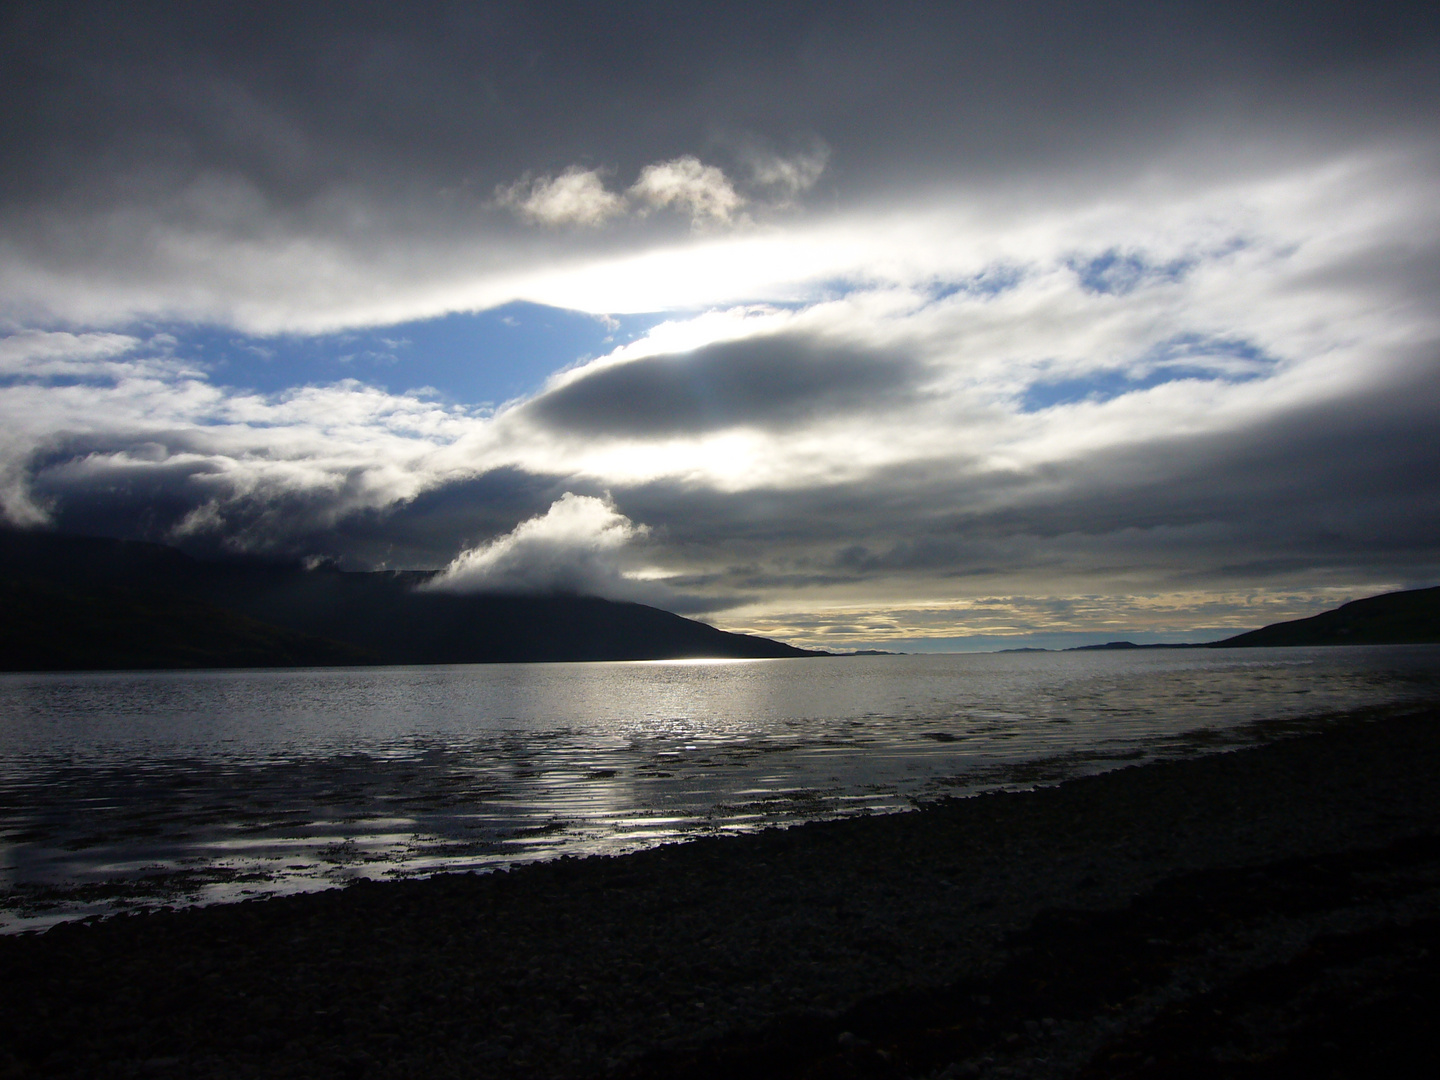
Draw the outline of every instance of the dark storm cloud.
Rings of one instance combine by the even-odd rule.
[[[201,432],[152,432],[146,443],[127,435],[61,437],[32,459],[34,496],[50,509],[52,526],[61,532],[170,543],[196,556],[213,557],[246,553],[286,559],[318,555],[335,558],[344,568],[433,568],[444,564],[460,549],[509,530],[519,522],[542,513],[566,490],[561,479],[504,468],[433,487],[410,499],[378,506],[364,496],[364,473],[359,469],[319,486],[286,490],[260,484],[236,493],[226,483],[228,462]],[[216,503],[213,519],[205,512]]]
[[[609,166],[630,178],[645,163],[677,154],[769,142],[777,150],[816,133],[836,146],[848,184],[895,180],[922,168],[986,169],[1055,155],[1096,157],[1143,133],[1159,136],[1198,114],[1244,116],[1261,103],[1302,124],[1311,116],[1372,127],[1423,119],[1440,19],[1430,5],[1147,3],[1101,5],[1041,3],[892,5],[793,3],[689,4],[658,1],[620,5],[430,3],[419,9],[392,3],[321,4],[57,3],[6,5],[0,70],[0,168],[7,204],[42,208],[72,196],[124,203],[208,173],[241,174],[278,207],[299,207],[332,190],[357,188],[415,196],[414,182],[481,195],[525,170],[558,170],[576,163]]]
[[[279,207],[302,205],[336,186],[403,193],[416,178],[488,198],[491,188],[527,169],[554,169],[594,160],[630,171],[706,137],[707,119],[694,110],[706,82],[736,63],[771,71],[798,46],[812,13],[771,6],[709,18],[680,5],[654,4],[601,9],[589,4],[499,5],[434,2],[420,11],[395,4],[232,4],[59,4],[7,6],[4,76],[4,177],[10,199],[42,202],[69,193],[125,199],[211,171],[242,174]],[[131,177],[124,190],[105,190],[116,173]]]
[[[691,240],[695,224],[727,228],[779,221],[816,223],[921,204],[941,189],[993,195],[1032,187],[1083,200],[1156,172],[1193,183],[1396,141],[1432,141],[1440,66],[1440,20],[1429,7],[1324,3],[1301,6],[1189,2],[928,4],[788,3],[477,4],[457,1],[411,6],[389,3],[58,3],[6,5],[0,18],[0,317],[27,325],[130,326],[137,320],[199,320],[261,333],[382,325],[529,299],[598,311],[649,311],[767,297],[729,280],[699,298],[675,297],[685,280],[633,289],[536,279],[598,259]],[[726,195],[718,213],[699,213],[698,194],[646,189],[625,202],[647,170],[679,163]],[[567,176],[586,207],[528,204]],[[865,266],[813,267],[816,276],[865,274]]]
[[[1083,456],[1036,471],[988,472],[912,464],[880,473],[859,484],[820,486],[801,491],[757,490],[726,492],[665,483],[614,491],[618,504],[634,517],[660,525],[671,548],[731,557],[724,583],[734,589],[863,582],[890,576],[932,580],[943,594],[956,578],[1025,576],[1035,588],[1074,586],[1074,575],[1142,579],[1152,587],[1249,586],[1269,580],[1342,581],[1368,573],[1421,581],[1440,577],[1440,453],[1433,435],[1440,395],[1433,362],[1395,382],[1345,399],[1289,411],[1253,428],[1200,437],[1180,437]]]
[[[868,412],[912,398],[919,367],[906,359],[881,356],[844,345],[828,344],[797,333],[717,343],[684,354],[655,356],[599,368],[542,394],[524,409],[543,424],[566,431],[645,438],[747,426],[780,427],[810,421],[839,412],[863,409]]]
[[[60,531],[80,535],[115,536],[130,539],[161,540],[205,499],[194,483],[197,477],[213,474],[215,468],[208,463],[159,461],[154,463],[114,464],[100,471],[86,468],[86,455],[136,449],[133,440],[119,448],[111,440],[65,439],[33,461],[35,495],[51,512],[51,521]]]
[[[349,555],[357,565],[396,568],[432,568],[442,565],[458,551],[514,528],[517,523],[541,514],[567,490],[562,478],[532,474],[504,467],[478,476],[435,487],[400,505],[343,522],[327,533],[308,538],[307,552],[328,550]]]
[[[34,496],[50,510],[51,523],[62,532],[173,542],[198,555],[246,553],[287,557],[314,553],[317,538],[326,554],[336,550],[334,531],[337,522],[365,505],[363,469],[340,475],[322,487],[292,489],[263,485],[237,492],[227,480],[225,462],[217,459],[207,439],[192,432],[174,431],[144,441],[134,438],[73,436],[58,439],[32,462]],[[214,518],[207,521],[207,507],[214,505]]]

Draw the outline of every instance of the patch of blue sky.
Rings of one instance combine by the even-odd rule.
[[[518,301],[479,313],[463,313],[383,327],[316,335],[249,336],[210,326],[155,326],[177,339],[173,349],[176,356],[204,365],[213,383],[269,395],[308,385],[330,385],[349,378],[394,393],[429,387],[447,401],[473,406],[493,406],[535,392],[550,375],[581,360],[602,355],[637,338],[670,316],[661,313],[607,317]]]
[[[1181,333],[1158,344],[1128,367],[1106,369],[1067,378],[1038,380],[1029,385],[1020,399],[1021,411],[1029,413],[1057,406],[1087,402],[1101,403],[1131,393],[1182,380],[1198,380],[1237,383],[1262,378],[1273,370],[1278,360],[1262,347],[1243,338]]]
[[[0,373],[0,387],[7,388],[23,384],[31,384],[39,381],[51,388],[67,388],[84,385],[93,385],[96,380],[92,377],[74,374],[36,376],[25,372]]]
[[[1194,259],[1177,259],[1166,262],[1153,262],[1142,253],[1124,252],[1117,248],[1112,248],[1097,256],[1087,258],[1075,257],[1066,260],[1066,264],[1077,276],[1084,291],[1097,294],[1125,295],[1146,284],[1181,281],[1195,264]]]
[[[804,286],[804,295],[788,299],[771,298],[763,301],[765,306],[785,310],[802,310],[821,302],[841,300],[856,293],[862,293],[876,288],[877,282],[874,278],[837,276],[813,281]]]
[[[986,297],[998,295],[1016,288],[1024,278],[1025,272],[1020,266],[1004,263],[997,263],[982,270],[976,274],[961,279],[933,281],[927,291],[932,302],[939,301],[961,293],[968,295]]]
[[[1025,391],[1020,400],[1021,411],[1031,413],[1058,406],[1087,402],[1102,403],[1128,394],[1153,388],[1167,383],[1184,380],[1216,381],[1217,375],[1212,368],[1184,365],[1166,365],[1154,368],[1142,374],[1113,370],[1107,370],[1079,377],[1032,383]],[[1221,378],[1228,383],[1237,379]]]
[[[1195,334],[1179,334],[1160,344],[1146,356],[1146,360],[1162,364],[1172,364],[1177,361],[1193,362],[1207,360],[1212,371],[1226,373],[1231,379],[1255,377],[1276,364],[1279,360],[1262,347],[1244,338]]]

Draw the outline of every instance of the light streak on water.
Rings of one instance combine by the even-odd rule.
[[[0,928],[12,930],[127,908],[214,901],[324,888],[358,878],[399,877],[573,855],[621,852],[694,836],[732,833],[812,819],[901,810],[936,797],[1044,783],[1151,759],[1220,749],[1323,723],[1325,714],[1440,695],[1440,646],[1394,648],[1207,650],[878,657],[673,664],[632,663],[0,676]]]

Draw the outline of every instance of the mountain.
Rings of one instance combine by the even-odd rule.
[[[321,666],[379,662],[373,654],[343,643],[286,630],[227,610],[169,593],[146,593],[114,586],[72,590],[51,582],[29,579],[0,581],[0,601],[6,616],[0,624],[0,670],[73,670],[202,667]]]
[[[312,570],[262,561],[202,562],[161,544],[7,530],[0,535],[0,596],[7,617],[0,625],[0,670],[27,670],[459,663],[714,658],[767,658],[823,655],[759,637],[730,633],[641,604],[575,596],[459,595],[418,591],[431,572],[345,572],[326,565]]]
[[[1440,587],[1385,594],[1353,601],[1310,618],[1274,624],[1211,644],[1214,648],[1346,644],[1401,644],[1440,643]]]

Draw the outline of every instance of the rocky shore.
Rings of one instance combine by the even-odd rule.
[[[243,904],[124,917],[0,940],[0,1076],[351,1077],[836,1077],[1401,1076],[1437,1065],[1426,1027],[1440,1000],[1440,708],[1413,708],[1340,717],[1327,731],[1246,750],[1125,769],[1030,792],[980,796],[906,813],[684,843],[613,859],[566,860],[487,875],[454,875]]]

